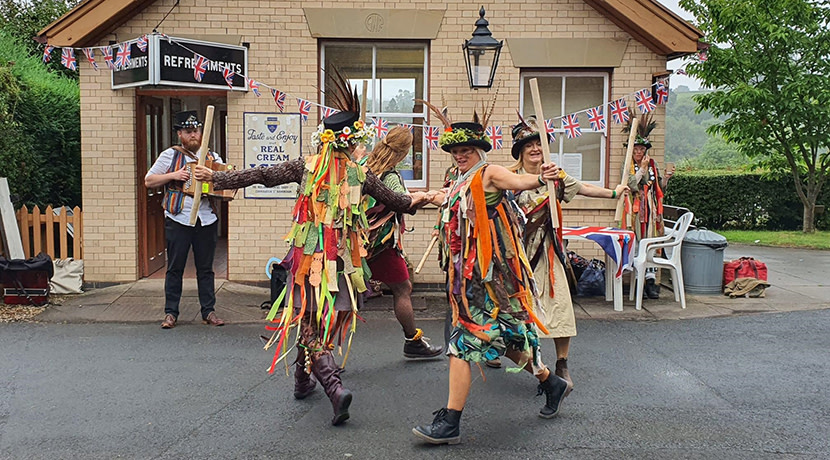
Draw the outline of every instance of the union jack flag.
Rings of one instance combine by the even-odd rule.
[[[136,43],[141,52],[146,52],[147,50],[148,42],[146,34],[138,38],[137,43]]]
[[[627,106],[624,97],[609,103],[609,108],[612,114],[615,123],[620,124],[629,122],[629,115]]]
[[[667,86],[662,82],[658,82],[656,86],[655,93],[657,97],[657,103],[658,105],[667,103],[669,98],[669,90]]]
[[[286,93],[280,91],[272,88],[271,92],[275,102],[280,112],[283,112],[286,99]]]
[[[116,55],[115,66],[119,68],[123,68],[127,66],[130,61],[131,47],[131,43],[123,43],[119,45],[119,49]]]
[[[383,139],[387,135],[388,131],[388,122],[382,118],[373,119],[373,124],[377,133],[378,139]]]
[[[563,235],[566,239],[569,236],[582,237],[593,241],[600,245],[606,254],[608,254],[617,264],[616,278],[622,276],[623,270],[629,268],[634,255],[634,232],[626,230],[610,227],[592,227],[584,226],[582,227],[563,227]]]
[[[501,126],[493,126],[486,128],[485,133],[491,140],[494,149],[499,150],[503,148],[503,142],[502,131]]]
[[[207,59],[203,56],[196,54],[194,56],[195,61],[194,70],[194,78],[197,82],[201,82],[203,78],[206,71]]]
[[[104,60],[110,70],[116,70],[116,67],[114,63],[113,56],[113,51],[111,47],[107,46],[102,48],[102,53],[104,57]]]
[[[321,106],[321,114],[323,119],[327,118],[339,112],[340,111],[333,108],[325,106]]]
[[[678,69],[675,73],[678,75],[688,75],[685,69],[680,68],[682,69]]]
[[[77,68],[76,63],[76,59],[74,55],[74,51],[73,48],[63,48],[61,58],[61,64],[67,68],[71,70],[76,70]]]
[[[655,109],[655,105],[653,100],[649,89],[642,89],[635,94],[637,106],[643,113],[647,113]]]
[[[603,106],[596,106],[598,107],[591,108],[587,110],[587,114],[589,118],[590,125],[594,131],[604,131],[606,127],[605,117],[603,111]]]
[[[581,136],[581,129],[579,123],[577,114],[571,114],[564,117],[562,121],[563,128],[566,134],[569,139],[575,138]]]
[[[399,123],[399,127],[400,126],[407,128],[410,132],[412,134],[414,134],[414,126],[410,124],[404,123]]]
[[[90,64],[96,71],[99,70],[99,69],[94,57],[94,49],[92,48],[84,48],[83,51],[84,53],[86,58]]]
[[[311,102],[300,98],[297,98],[299,110],[301,117],[302,122],[307,122],[308,118],[311,108]]]
[[[233,72],[229,67],[224,67],[223,70],[223,75],[224,79],[231,90],[233,89],[233,81],[235,74],[234,70]]]
[[[555,141],[555,130],[554,119],[546,119],[545,122],[545,130],[548,137],[549,144],[550,143]]]
[[[262,96],[259,90],[259,86],[258,82],[257,82],[252,79],[247,79],[247,80],[249,87],[257,97],[258,97]]]
[[[439,131],[439,127],[427,126],[424,131],[424,137],[428,144],[428,149],[433,150],[438,149],[439,145],[438,144],[440,134]]]
[[[699,62],[706,62],[708,59],[708,52],[704,50],[702,50],[697,54],[697,58]]]
[[[46,63],[51,61],[51,53],[54,49],[54,46],[50,45],[46,45],[44,49],[43,58],[43,62]]]

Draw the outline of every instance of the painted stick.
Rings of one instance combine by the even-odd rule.
[[[361,107],[360,120],[365,120],[367,109],[366,107],[367,103],[368,81],[363,79],[363,85],[362,89],[363,89],[361,100]]]
[[[634,143],[636,138],[638,122],[638,118],[634,117],[631,122],[630,130],[625,158],[623,165],[620,184],[627,185],[630,173],[630,165],[632,160]],[[625,193],[619,197],[615,213],[614,220],[620,223],[618,228],[627,229],[627,223],[623,217],[624,206],[628,203],[630,204],[630,195]]]
[[[205,121],[202,136],[202,140],[198,155],[198,165],[204,166],[209,147],[210,138],[214,115],[214,105],[208,105],[206,110]],[[203,189],[208,185],[198,181],[194,178],[195,188],[190,218],[190,225],[195,225],[198,215],[198,211],[203,193],[208,191]]]
[[[552,163],[552,159],[542,106],[542,102],[538,87],[538,83],[536,78],[531,78],[529,82],[534,105],[534,109],[536,113],[537,124],[541,128],[540,133],[540,140],[545,160]],[[554,229],[560,228],[560,224],[556,205],[557,193],[555,181],[548,181],[547,184],[552,225]]]
[[[416,275],[420,272],[426,260],[433,249],[435,245],[438,240],[438,235],[432,237],[432,239],[420,261],[414,272]]]

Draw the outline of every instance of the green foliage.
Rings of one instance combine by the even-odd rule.
[[[686,207],[694,212],[696,224],[710,229],[771,230],[794,230],[802,227],[803,216],[799,199],[793,189],[791,175],[771,175],[758,172],[726,171],[720,170],[687,171],[679,169],[669,183],[664,201],[668,205]],[[830,219],[824,214],[818,217],[817,228],[830,229]],[[817,201],[830,211],[830,193],[824,193]]]
[[[809,248],[815,249],[830,250],[830,233],[826,232],[817,232],[808,234],[798,231],[763,231],[753,230],[749,231],[741,230],[718,230],[718,233],[727,238],[730,244],[734,243],[765,246]]]

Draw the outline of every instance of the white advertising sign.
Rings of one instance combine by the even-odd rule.
[[[295,159],[300,158],[302,134],[300,113],[258,113],[245,112],[244,117],[244,169],[272,166]],[[292,183],[269,188],[258,184],[245,188],[245,198],[269,199],[278,198],[297,198],[298,184]]]

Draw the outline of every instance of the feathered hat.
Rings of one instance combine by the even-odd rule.
[[[651,131],[655,128],[657,123],[653,119],[652,112],[645,114],[640,118],[637,127],[637,134],[633,145],[644,145],[648,151],[652,146],[649,137]],[[626,134],[630,133],[632,120],[634,119],[636,115],[630,107],[628,111],[629,113],[628,121],[621,131]],[[623,144],[625,148],[629,145],[627,141]]]
[[[339,111],[325,118],[319,126],[317,132],[312,134],[312,144],[316,146],[323,142],[329,142],[342,149],[346,149],[351,145],[362,143],[369,144],[374,136],[374,130],[366,125],[360,118],[360,100],[358,96],[357,89],[352,87],[348,80],[338,69],[333,68],[331,73],[326,73],[329,84],[326,94],[331,102],[332,107]]]
[[[470,146],[481,148],[485,153],[492,149],[491,139],[486,134],[486,128],[495,103],[495,97],[489,110],[485,107],[483,111],[483,116],[479,117],[478,112],[474,110],[472,122],[460,122],[452,123],[448,116],[446,109],[442,111],[427,101],[418,99],[417,102],[423,102],[434,113],[444,126],[444,131],[439,137],[439,145],[444,151],[449,152],[455,147]]]
[[[511,153],[514,159],[519,160],[523,147],[528,143],[534,140],[541,140],[540,133],[535,116],[531,115],[526,119],[517,111],[519,122],[512,127],[512,133],[513,143]]]

